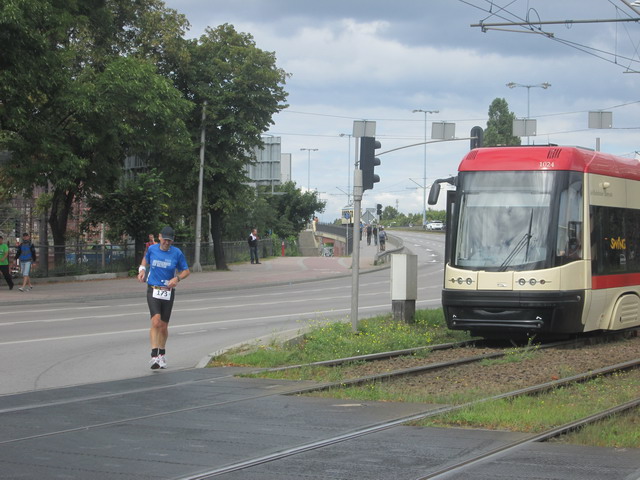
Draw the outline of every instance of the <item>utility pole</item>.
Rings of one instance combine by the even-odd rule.
[[[203,186],[203,174],[205,150],[205,123],[207,102],[205,99],[202,109],[202,115],[200,157],[199,175],[198,196],[197,206],[196,227],[194,262],[191,269],[195,272],[202,272],[202,267],[200,261],[201,238],[202,222],[202,208]]]
[[[351,319],[353,332],[357,332],[358,320],[359,279],[360,245],[360,231],[361,209],[361,203],[363,195],[362,180],[362,171],[358,168],[354,170],[354,188],[353,192],[354,206],[353,248],[352,257],[352,284],[351,307]]]

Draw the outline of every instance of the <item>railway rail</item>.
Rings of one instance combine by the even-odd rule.
[[[411,415],[399,416],[388,421],[372,424],[338,435],[333,435],[329,438],[294,446],[275,453],[267,454],[189,475],[178,477],[185,480],[213,478],[232,472],[237,472],[259,465],[298,455],[375,433],[399,427],[407,423],[442,414],[483,402],[499,398],[532,394],[622,370],[639,368],[639,359],[592,371],[586,374],[577,375],[481,399],[461,405],[447,406],[427,408]],[[144,415],[127,415],[122,418],[106,421],[87,422],[67,428],[53,428],[47,431],[38,431],[1,440],[0,445],[10,445],[35,439],[50,438],[54,441],[57,436],[120,425],[155,418],[166,417],[185,412],[203,411],[218,406],[280,395],[294,395],[306,393],[323,388],[335,388],[346,385],[344,381],[299,387],[299,385],[226,401],[206,401],[185,408],[163,409]],[[13,413],[24,414],[33,409],[64,405],[79,406],[89,400],[109,399],[113,397],[125,397],[130,394],[154,394],[173,388],[181,388],[211,381],[211,377],[142,388],[133,388],[123,391],[73,395],[37,404],[18,403],[0,408],[0,417]],[[507,454],[510,450],[518,447],[522,442],[474,457],[469,455],[463,462],[442,466],[441,470],[429,472],[424,478],[437,478],[452,474],[461,469],[470,468],[479,463],[499,455]],[[419,370],[409,369],[381,374],[380,378],[390,378],[391,373],[395,376],[401,376],[419,373]],[[601,412],[600,416],[613,414],[623,409],[637,408],[639,399],[607,412]],[[476,355],[475,358],[468,357],[449,362],[449,366],[489,358],[485,355]],[[329,363],[338,364],[359,361],[363,357],[353,357]],[[399,352],[387,352],[369,357],[369,359],[396,356]],[[352,383],[362,383],[373,380],[371,375],[356,379],[352,379]],[[460,343],[432,347],[438,350],[459,347]],[[528,442],[538,441],[543,438],[539,434],[526,440]],[[444,368],[447,362],[442,362],[427,368]],[[569,425],[553,430],[564,430],[578,427]],[[575,341],[561,343],[566,346],[575,345]],[[493,352],[497,357],[504,352]],[[404,350],[401,355],[412,354]],[[234,376],[230,374],[217,379]],[[545,433],[551,436],[553,431]]]
[[[409,423],[440,415],[494,400],[541,393],[558,387],[586,381],[600,376],[640,367],[640,358],[627,362],[621,363],[589,372],[537,385],[471,401],[463,404],[426,410],[416,414],[395,419],[342,435],[302,445],[272,454],[263,456],[193,475],[182,477],[181,480],[204,480],[243,470],[289,457],[324,448],[335,444],[397,427]],[[640,406],[640,397],[631,401],[606,409],[584,418],[529,437],[523,440],[507,444],[490,452],[468,457],[462,461],[444,466],[437,471],[429,473],[415,480],[422,480],[437,478],[443,478],[499,455],[503,455],[523,444],[546,440],[563,434],[612,415],[620,413]]]

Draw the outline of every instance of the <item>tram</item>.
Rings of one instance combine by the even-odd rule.
[[[437,203],[441,183],[452,183],[457,189],[447,192],[447,230],[442,305],[449,328],[467,330],[476,335],[493,338],[512,338],[520,336],[547,336],[602,330],[618,330],[640,325],[640,165],[638,161],[577,147],[559,146],[517,146],[473,149],[462,159],[456,177],[436,180],[430,191],[429,204]]]

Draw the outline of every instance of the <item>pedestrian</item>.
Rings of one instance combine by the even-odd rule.
[[[372,233],[374,241],[374,245],[378,246],[378,228],[377,224],[374,224],[372,231]]]
[[[8,285],[10,290],[14,288],[14,283],[12,279],[11,275],[9,271],[9,262],[8,258],[9,254],[9,249],[8,245],[4,243],[3,236],[0,235],[0,270],[4,278]]]
[[[166,344],[168,336],[168,326],[175,297],[175,289],[179,282],[189,276],[190,272],[183,252],[178,248],[172,245],[174,240],[174,230],[169,226],[165,226],[159,236],[159,243],[150,246],[141,262],[138,275],[138,280],[144,283],[147,267],[149,271],[147,282],[147,302],[151,319],[150,337],[151,347],[151,369],[166,368]]]
[[[33,287],[30,280],[30,273],[32,266],[36,263],[37,259],[35,248],[31,241],[30,233],[24,232],[22,238],[22,242],[19,246],[16,253],[16,260],[19,260],[21,269],[21,273],[23,277],[23,283],[19,290],[23,292],[31,290]]]
[[[145,244],[145,249],[142,257],[146,256],[146,254],[148,250],[151,245],[155,245],[157,243],[155,239],[154,234],[149,234],[148,236],[148,240]],[[144,280],[146,282],[148,275],[149,272],[147,270]]]
[[[257,229],[254,228],[248,238],[248,242],[250,253],[251,260],[251,264],[260,264],[258,254],[258,242],[259,238],[257,234]]]
[[[387,235],[385,231],[383,226],[380,226],[378,235],[379,239],[380,251],[385,251],[386,247],[386,243]]]
[[[369,223],[366,228],[367,245],[371,245],[372,227]]]
[[[154,234],[149,234],[148,236],[148,240],[145,244],[145,255],[146,253],[146,252],[150,246],[155,244],[157,243],[155,240]]]

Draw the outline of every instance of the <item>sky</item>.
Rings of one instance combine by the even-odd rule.
[[[594,149],[598,141],[601,151],[634,158],[640,147],[640,64],[640,23],[619,21],[584,23],[578,21],[640,18],[640,7],[630,8],[631,0],[358,0],[165,0],[166,5],[185,15],[191,24],[187,37],[199,37],[207,28],[229,23],[239,32],[251,34],[258,49],[275,53],[277,66],[290,74],[285,87],[289,107],[275,115],[268,135],[281,137],[282,152],[292,154],[292,179],[301,189],[314,189],[327,204],[325,212],[318,215],[321,221],[331,222],[339,216],[353,187],[355,141],[352,137],[354,121],[375,121],[381,164],[375,170],[382,180],[364,194],[362,209],[390,205],[404,213],[422,213],[425,170],[427,190],[435,179],[455,175],[459,163],[471,146],[468,139],[472,126],[486,127],[489,106],[495,98],[504,98],[517,118],[532,118],[537,120],[537,135],[527,139],[532,144],[578,145]],[[588,111],[612,111],[613,129],[588,129]],[[455,123],[455,140],[443,142],[431,139],[432,122]],[[529,21],[533,26],[496,26],[492,24]],[[427,147],[415,145],[425,141],[425,116]],[[427,114],[413,110],[439,111]],[[520,86],[508,88],[510,81]]]

